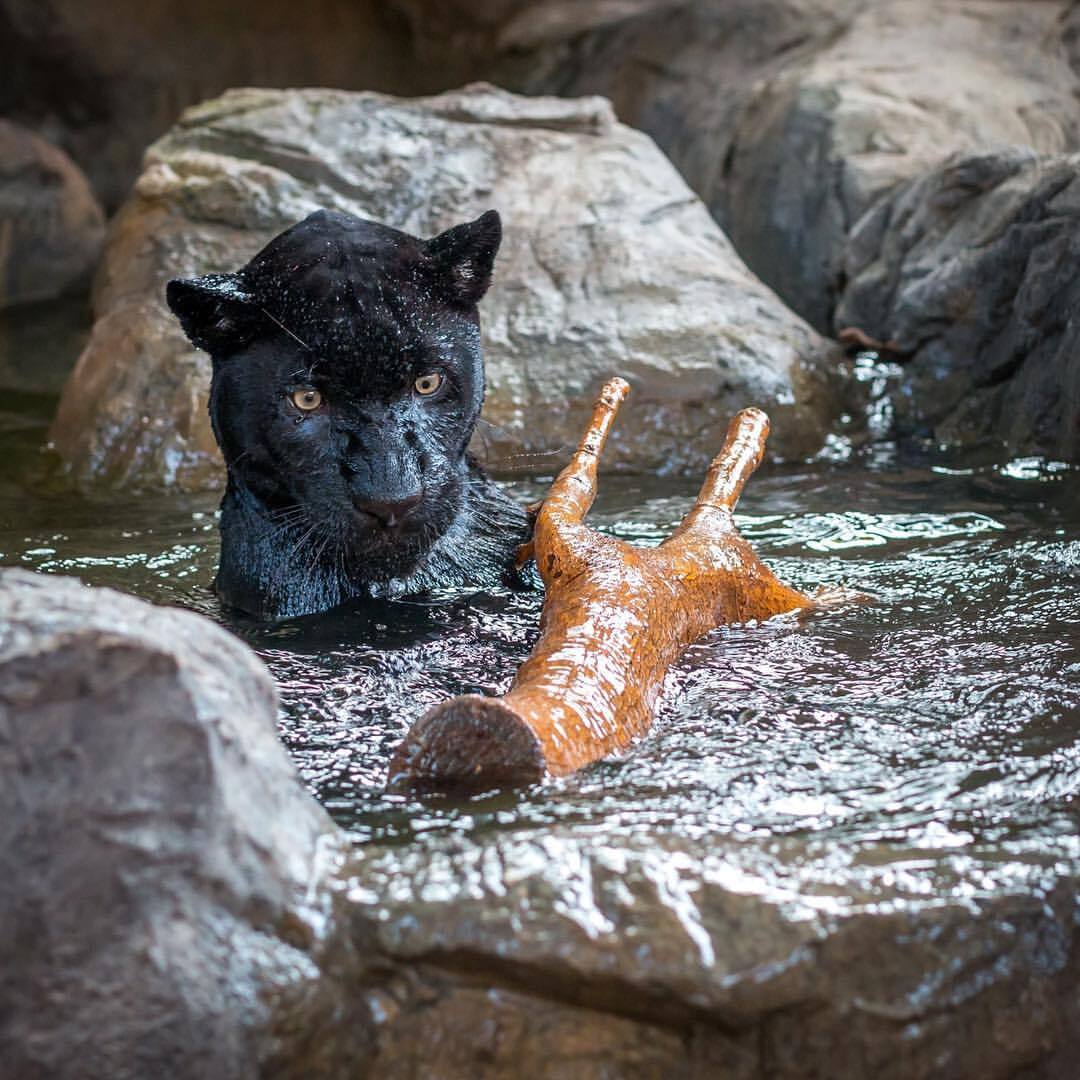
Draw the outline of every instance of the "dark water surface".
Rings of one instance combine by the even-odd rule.
[[[966,897],[1080,869],[1080,470],[1032,459],[962,468],[897,454],[885,445],[859,461],[761,469],[739,507],[742,531],[783,578],[802,588],[844,584],[870,593],[870,602],[803,618],[721,629],[692,649],[671,675],[653,733],[628,754],[526,792],[467,801],[416,801],[382,794],[387,761],[411,721],[451,693],[504,691],[534,638],[540,598],[518,594],[449,595],[261,628],[233,625],[265,658],[282,692],[281,734],[312,791],[368,850],[469,844],[495,832],[541,837],[553,827],[619,843],[723,852],[732,887],[787,891],[841,907],[856,895],[913,901]],[[56,400],[48,390],[6,392],[0,417],[0,563],[67,575],[222,618],[209,588],[217,553],[214,497],[74,496],[45,476],[44,430]],[[591,521],[638,544],[656,544],[689,508],[695,483],[607,477]],[[543,482],[512,482],[522,500],[543,491]]]

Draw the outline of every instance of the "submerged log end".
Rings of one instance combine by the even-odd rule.
[[[466,694],[433,707],[414,724],[391,761],[387,785],[388,791],[400,793],[407,791],[469,793],[528,785],[540,781],[546,773],[546,764],[540,742],[530,728],[500,699]]]

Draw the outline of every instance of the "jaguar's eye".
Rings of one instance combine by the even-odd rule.
[[[414,381],[414,388],[417,393],[422,396],[429,396],[435,393],[441,387],[443,380],[442,375],[437,372],[431,372],[420,376]]]
[[[302,411],[309,412],[319,408],[323,400],[322,394],[317,390],[313,388],[304,388],[293,391],[290,395],[290,399],[295,406]]]

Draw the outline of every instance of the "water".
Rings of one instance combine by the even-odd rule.
[[[280,731],[306,783],[363,850],[394,860],[394,853],[454,851],[498,837],[588,836],[594,844],[723,854],[727,873],[820,906],[971,896],[1042,880],[1080,866],[1080,599],[1080,470],[1037,460],[963,466],[883,444],[847,460],[760,470],[740,505],[740,528],[782,578],[801,588],[843,584],[866,592],[866,602],[801,618],[783,617],[759,626],[721,628],[692,648],[671,674],[653,732],[628,754],[524,792],[466,800],[394,798],[383,793],[388,759],[408,727],[427,707],[454,693],[504,691],[535,637],[540,598],[526,593],[453,594],[265,627],[231,624],[262,655],[281,689]],[[75,496],[50,479],[41,446],[54,398],[50,387],[7,393],[0,416],[0,561],[121,589],[157,603],[176,603],[223,619],[209,587],[217,555],[214,497]],[[591,520],[596,526],[643,545],[658,543],[690,506],[695,483],[606,477]],[[544,490],[543,482],[516,480],[508,486],[524,501]]]

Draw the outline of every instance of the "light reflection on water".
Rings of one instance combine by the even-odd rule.
[[[712,850],[722,844],[728,873],[762,874],[778,889],[790,877],[806,895],[850,895],[858,884],[916,896],[932,892],[932,876],[959,895],[1024,877],[1032,868],[1080,865],[1076,796],[1080,790],[1080,471],[1025,460],[1001,468],[957,469],[920,463],[874,467],[831,463],[761,472],[744,497],[740,526],[782,577],[803,588],[843,584],[863,590],[871,599],[839,610],[718,631],[692,648],[671,675],[653,733],[629,754],[520,794],[422,802],[382,794],[387,761],[409,724],[431,705],[456,692],[503,692],[534,639],[540,597],[512,592],[400,602],[273,627],[234,626],[263,655],[282,691],[281,733],[309,786],[359,844],[437,848],[450,837],[481,839],[492,832],[539,836],[556,827],[634,845],[688,845],[701,853],[704,874]],[[217,554],[213,499],[33,496],[11,478],[0,487],[0,561],[67,574],[221,617],[208,588]],[[688,508],[695,485],[606,477],[592,521],[638,544],[657,544]],[[517,483],[522,500],[536,496],[537,486]]]

